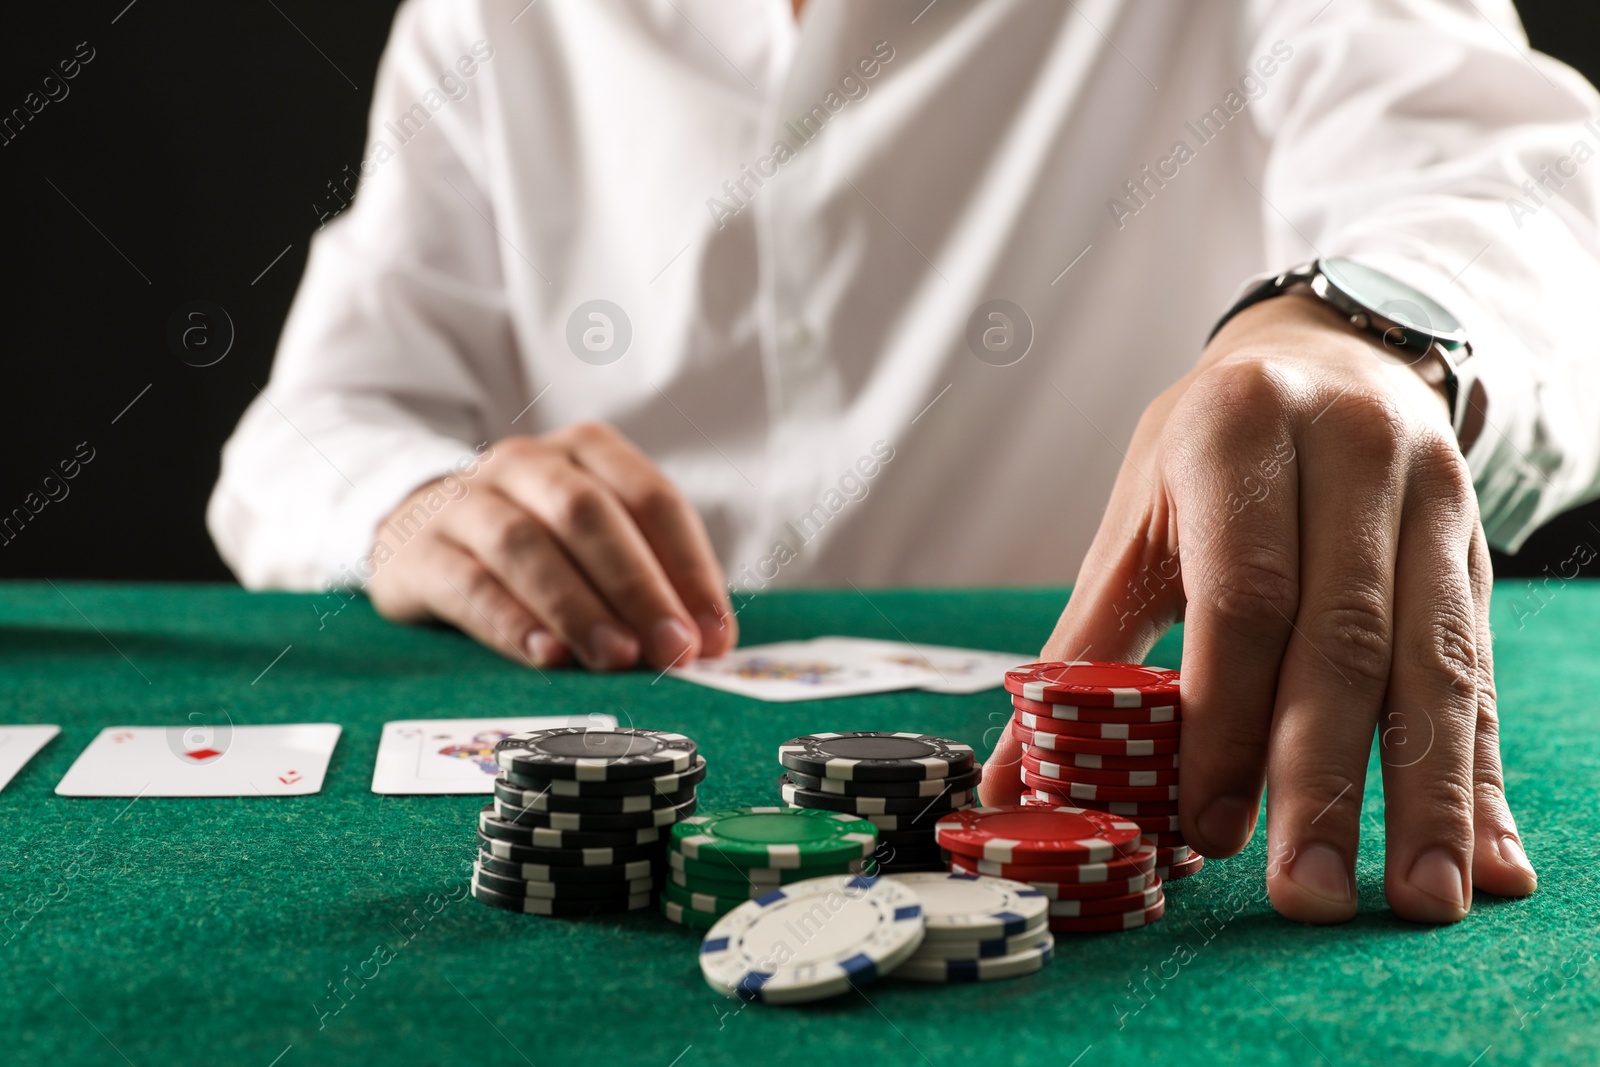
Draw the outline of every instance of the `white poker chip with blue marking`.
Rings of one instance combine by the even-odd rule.
[[[915,981],[951,983],[989,981],[1017,977],[1036,972],[1053,960],[1054,938],[1048,931],[1041,931],[1034,944],[1018,952],[1004,956],[961,960],[930,957],[919,954],[896,970],[896,977]]]
[[[924,939],[923,909],[916,893],[904,882],[861,875],[836,875],[792,883],[739,905],[715,923],[701,946],[700,965],[708,985],[719,992],[746,1000],[777,1004],[809,1002],[844,993],[854,986],[864,985],[899,967],[915,953]]]
[[[1050,899],[1027,883],[997,877],[940,871],[901,874],[887,876],[911,889],[922,903],[928,941],[978,941],[1005,938],[1044,928],[1048,920]]]

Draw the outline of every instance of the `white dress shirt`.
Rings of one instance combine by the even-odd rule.
[[[1541,521],[1595,492],[1600,473],[1600,346],[1590,313],[1600,289],[1600,100],[1576,72],[1528,49],[1510,0],[872,0],[811,0],[797,25],[788,0],[406,0],[379,70],[358,197],[352,169],[331,189],[269,383],[230,439],[207,520],[224,557],[248,586],[310,587],[362,577],[378,525],[404,496],[498,438],[599,419],[640,445],[701,511],[732,584],[1063,583],[1075,576],[1142,408],[1195,363],[1208,331],[1246,277],[1320,256],[1354,256],[1434,296],[1469,327],[1490,399],[1489,424],[1469,456],[1490,541],[1513,548]]]

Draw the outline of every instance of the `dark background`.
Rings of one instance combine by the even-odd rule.
[[[391,0],[254,0],[224,4],[166,0],[98,0],[92,3],[12,6],[0,45],[0,114],[7,114],[85,40],[95,50],[62,100],[48,104],[0,154],[0,202],[5,203],[4,331],[9,340],[0,424],[0,514],[6,514],[86,441],[94,457],[70,483],[68,497],[49,504],[0,551],[0,576],[130,579],[228,579],[202,523],[220,447],[268,373],[276,338],[298,282],[326,186],[359,163],[374,72],[396,4]],[[1600,81],[1600,6],[1589,0],[1524,0],[1518,3],[1534,45]],[[1534,575],[1569,558],[1579,543],[1600,544],[1600,505],[1589,505],[1549,523],[1516,558],[1496,557],[1499,575]],[[168,344],[169,324],[181,307],[199,299],[226,309],[235,337],[225,358],[209,367],[190,366]],[[213,353],[227,327],[212,324]]]

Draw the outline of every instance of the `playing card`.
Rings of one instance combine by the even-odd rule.
[[[616,717],[602,713],[569,716],[513,717],[467,719],[397,720],[383,725],[371,789],[378,794],[489,794],[499,769],[492,753],[497,742],[509,735],[533,730],[570,727],[616,727]]]
[[[738,649],[718,658],[701,660],[668,673],[687,681],[766,701],[781,702],[867,694],[916,687],[926,682],[927,672],[877,656],[864,655],[858,650],[821,647],[810,641],[779,643]]]
[[[59,726],[39,724],[34,725],[0,726],[0,791],[4,788],[38,751],[59,733]]]
[[[261,725],[234,726],[228,723],[165,727],[107,727],[87,746],[55,789],[57,795],[95,797],[167,797],[307,795],[319,792],[342,727],[334,724]]]
[[[1032,662],[1036,657],[1007,653],[907,642],[845,637],[821,637],[809,643],[814,647],[838,650],[913,668],[923,675],[919,687],[929,691],[954,694],[970,694],[1003,685],[1005,671],[1020,664]]]

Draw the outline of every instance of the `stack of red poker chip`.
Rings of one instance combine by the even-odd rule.
[[[1155,872],[1156,848],[1143,842],[1139,825],[1111,814],[1076,807],[1029,803],[1021,805],[972,808],[947,814],[936,825],[937,842],[949,853],[952,873],[993,876],[1025,882],[1050,900],[1048,926],[1054,933],[1092,933],[1132,929],[1152,923],[1164,915],[1165,903],[1161,879]]]
[[[1005,686],[1013,701],[1012,733],[1022,744],[1021,776],[1033,799],[1055,805],[1071,805],[1105,812],[1139,825],[1145,843],[1155,848],[1154,871],[1166,882],[1198,873],[1204,860],[1191,850],[1178,828],[1178,752],[1182,718],[1177,671],[1131,664],[1079,661],[1032,663],[1007,672]]]

